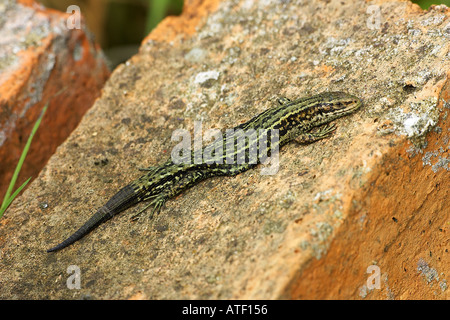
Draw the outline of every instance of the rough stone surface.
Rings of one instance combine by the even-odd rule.
[[[450,10],[443,5],[426,12],[409,2],[383,1],[248,1],[200,2],[209,15],[194,19],[191,15],[171,20],[172,30],[178,30],[191,19],[197,23],[195,33],[173,37],[166,41],[148,36],[137,56],[115,70],[102,95],[77,128],[51,159],[33,184],[13,205],[5,218],[0,221],[0,298],[183,299],[238,298],[409,299],[449,299],[449,198],[450,84]],[[46,249],[65,238],[82,224],[121,187],[139,176],[138,168],[165,162],[176,142],[170,140],[175,129],[184,128],[192,132],[194,120],[201,120],[203,129],[233,127],[275,104],[279,96],[293,98],[326,90],[341,90],[360,96],[365,106],[354,115],[336,121],[338,128],[333,137],[307,146],[289,145],[281,150],[279,172],[272,176],[261,175],[259,167],[234,177],[220,177],[203,182],[167,203],[161,214],[153,220],[143,219],[131,223],[129,218],[143,206],[133,208],[109,221],[69,248],[54,254],[44,253]],[[67,289],[67,268],[72,265],[80,267],[81,289]],[[167,25],[163,23],[154,34],[162,34]],[[380,24],[372,18],[380,12]]]
[[[33,1],[22,1],[8,0],[0,2],[0,187],[0,198],[4,195],[20,156],[33,126],[45,104],[49,101],[49,108],[34,139],[16,185],[18,187],[31,176],[35,178],[49,158],[77,125],[86,111],[100,94],[100,90],[109,75],[102,53],[93,41],[82,23],[80,29],[68,29],[66,22],[69,16],[68,14],[46,9]]]

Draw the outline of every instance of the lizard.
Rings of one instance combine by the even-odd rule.
[[[170,159],[161,165],[144,169],[147,173],[119,190],[106,204],[99,208],[91,218],[63,242],[47,250],[47,252],[58,251],[72,244],[80,239],[100,225],[114,216],[141,202],[150,201],[148,205],[134,217],[152,206],[151,217],[160,211],[168,199],[172,198],[205,179],[216,176],[234,176],[255,167],[260,161],[255,162],[229,163],[226,158],[231,156],[224,153],[216,162],[204,162],[188,161],[184,163],[176,163]],[[308,144],[331,136],[337,127],[329,122],[339,118],[351,114],[362,106],[361,100],[355,96],[342,92],[324,92],[319,94],[291,100],[283,97],[278,99],[278,106],[268,109],[249,120],[233,128],[233,130],[276,130],[279,139],[274,143],[268,144],[263,151],[269,156],[272,152],[292,141],[302,144]],[[238,147],[234,144],[232,158],[243,152],[247,161],[249,157],[250,140]],[[226,144],[229,137],[224,137],[220,143]],[[205,147],[203,151],[214,146],[210,144]],[[194,150],[190,158],[194,161]]]

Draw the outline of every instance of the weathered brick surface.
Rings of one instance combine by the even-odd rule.
[[[0,8],[0,173],[0,196],[4,195],[21,153],[33,126],[45,104],[49,102],[49,108],[34,139],[16,186],[18,186],[29,177],[36,177],[49,158],[77,125],[84,114],[100,94],[101,87],[110,75],[99,47],[94,42],[83,24],[81,29],[68,29],[66,22],[70,15],[47,9],[32,1],[3,1]],[[63,93],[54,96],[63,89]]]
[[[444,5],[425,11],[407,1],[330,1],[222,1],[187,2],[186,14],[163,23],[143,42],[140,53],[115,70],[99,99],[67,141],[61,146],[32,185],[12,206],[0,229],[0,296],[16,298],[126,298],[133,299],[226,298],[449,299],[449,201],[450,84],[450,10]],[[182,128],[193,130],[194,121],[202,120],[203,129],[232,127],[271,107],[280,96],[294,98],[327,90],[341,90],[357,95],[364,101],[364,107],[355,114],[336,121],[337,131],[332,137],[307,146],[289,145],[281,150],[279,172],[272,176],[261,176],[259,167],[236,176],[215,178],[200,184],[169,201],[158,218],[131,223],[129,217],[143,207],[138,206],[110,220],[80,241],[60,252],[46,255],[45,250],[70,234],[121,187],[140,175],[136,168],[151,166],[165,161],[176,143],[169,141],[173,130]],[[80,266],[82,282],[80,291],[66,288],[68,265]],[[379,270],[380,288],[373,288],[369,280],[368,270]],[[374,28],[373,13],[380,12],[381,23]],[[192,2],[204,9],[197,12],[189,7]],[[160,37],[166,31],[174,37]]]

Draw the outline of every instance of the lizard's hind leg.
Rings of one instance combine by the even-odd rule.
[[[153,208],[150,214],[149,218],[152,219],[155,213],[159,214],[167,199],[167,196],[164,194],[159,194],[154,196],[153,200],[136,214],[131,217],[131,221],[135,221],[139,219],[141,214],[148,209],[148,208],[153,206]]]

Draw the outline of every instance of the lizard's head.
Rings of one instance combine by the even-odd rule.
[[[354,112],[362,106],[362,103],[360,99],[352,95],[346,93],[340,92],[326,92],[319,95],[320,99],[311,112],[311,113],[317,117],[315,120],[318,124],[323,124],[331,122],[333,120]]]

